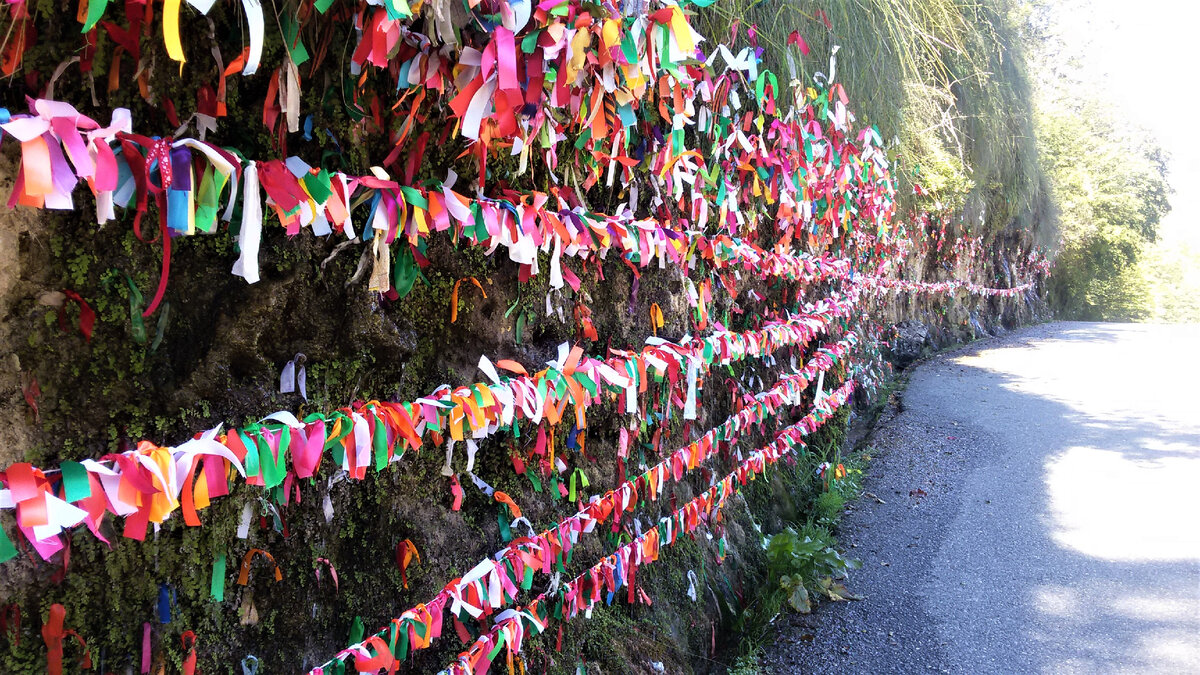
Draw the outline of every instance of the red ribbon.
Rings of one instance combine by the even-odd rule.
[[[61,675],[63,658],[63,637],[72,636],[83,648],[83,654],[79,663],[79,668],[86,670],[92,667],[90,653],[84,640],[73,630],[68,629],[64,630],[65,615],[66,611],[64,606],[57,603],[51,606],[48,619],[42,627],[42,635],[47,647],[47,662],[49,675]]]
[[[180,635],[183,648],[187,653],[183,665],[183,675],[194,675],[196,666],[197,656],[195,648],[196,637],[193,631],[189,630]]]
[[[170,237],[167,231],[167,210],[166,189],[172,184],[172,173],[169,141],[121,132],[117,136],[121,140],[123,154],[134,178],[137,195],[137,207],[133,225],[136,236],[143,241],[148,241],[141,235],[140,222],[147,208],[147,194],[154,194],[159,217],[159,234],[163,248],[163,255],[159,282],[154,297],[143,313],[144,318],[152,315],[163,298],[169,276],[171,247]],[[157,160],[160,183],[156,186],[150,179],[150,168]],[[137,146],[147,148],[147,155],[143,158]]]
[[[38,400],[41,395],[40,385],[37,380],[36,375],[32,375],[27,382],[22,385],[22,391],[25,401],[33,411],[35,424],[39,419],[39,413]]]
[[[456,474],[451,476],[451,491],[453,496],[452,511],[460,511],[462,503],[464,497],[464,493],[459,482]]]
[[[80,308],[79,328],[86,340],[90,341],[95,323],[96,315],[94,311],[86,301],[76,292],[68,289],[62,291],[68,300],[78,303]],[[67,331],[66,318],[66,308],[67,302],[65,302],[59,307],[58,317],[60,328],[65,332]]]

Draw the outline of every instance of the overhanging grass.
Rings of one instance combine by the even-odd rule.
[[[1032,229],[1043,201],[1032,120],[1032,99],[1022,43],[1013,10],[1005,0],[777,0],[753,4],[722,1],[700,11],[694,25],[715,42],[728,40],[732,26],[740,24],[739,45],[745,45],[747,27],[756,25],[765,65],[785,81],[793,77],[807,84],[817,72],[829,75],[831,49],[838,45],[836,77],[846,88],[860,123],[877,125],[884,139],[891,139],[903,214],[915,209],[946,208],[961,212],[971,232],[991,238],[1006,228]],[[790,32],[797,30],[812,49],[807,57],[787,42]],[[913,196],[914,183],[931,193],[926,199]]]

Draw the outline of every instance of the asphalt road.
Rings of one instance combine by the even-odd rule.
[[[864,565],[846,585],[868,597],[860,602],[824,603],[813,615],[780,617],[777,640],[759,664],[765,672],[908,673],[1200,673],[1200,326],[1168,326],[1056,323],[1026,329],[942,355],[916,368],[900,406],[885,419],[872,440],[876,450],[865,480],[867,495],[849,507],[839,539]]]

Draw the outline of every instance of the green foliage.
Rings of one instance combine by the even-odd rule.
[[[1155,242],[1159,223],[1169,210],[1165,154],[1142,130],[1132,127],[1107,106],[1093,101],[1077,101],[1044,110],[1039,116],[1039,137],[1059,216],[1061,247],[1052,279],[1052,298],[1067,316],[1087,320],[1137,320],[1149,316],[1149,286],[1139,263],[1147,246]]]
[[[728,670],[726,675],[759,675],[763,672],[758,666],[757,662],[762,649],[761,647],[757,647],[750,652],[740,656]]]
[[[1165,237],[1148,250],[1141,260],[1140,273],[1148,285],[1150,301],[1150,319],[1161,322],[1180,323],[1200,323],[1200,248],[1186,241],[1173,241]]]
[[[834,581],[835,577],[845,577],[849,570],[861,568],[861,562],[843,557],[834,547],[830,538],[814,538],[797,533],[794,528],[789,528],[771,537],[766,548],[768,567],[771,577],[778,580],[779,591],[794,610],[801,613],[809,613],[812,607],[812,593],[820,593],[832,600],[855,599],[841,584]]]
[[[843,509],[845,505],[845,497],[836,490],[820,493],[814,504],[814,515],[818,522],[825,524],[835,524],[839,520]]]

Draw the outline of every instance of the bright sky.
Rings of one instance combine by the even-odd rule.
[[[1200,247],[1200,133],[1196,133],[1200,115],[1200,76],[1197,65],[1197,52],[1200,45],[1195,26],[1200,25],[1200,4],[1190,0],[1096,0],[1062,3],[1051,0],[1059,13],[1058,23],[1073,52],[1078,47],[1086,73],[1107,84],[1106,97],[1122,108],[1130,118],[1152,131],[1171,156],[1172,212],[1162,225],[1162,234],[1167,241],[1184,239]]]

